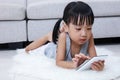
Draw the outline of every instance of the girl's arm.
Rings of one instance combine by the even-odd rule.
[[[25,48],[26,53],[27,52],[31,50],[35,49],[41,46],[47,42],[48,41],[52,41],[52,32],[49,33],[43,37],[37,40],[36,40],[30,44]]]
[[[93,36],[93,34],[90,38],[88,49],[89,56],[92,57],[97,56],[96,52],[95,47]]]
[[[56,61],[56,65],[64,68],[75,68],[74,63],[71,61],[65,61],[65,57],[66,47],[66,34],[67,33],[64,32],[60,33],[60,34],[58,38],[57,50]]]

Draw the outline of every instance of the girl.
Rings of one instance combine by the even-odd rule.
[[[31,50],[35,49],[41,46],[48,41],[50,41],[50,42],[45,50],[45,55],[51,58],[55,58],[56,60],[56,65],[65,68],[75,68],[82,64],[84,61],[95,56],[96,56],[96,52],[94,44],[93,36],[92,31],[92,26],[94,22],[94,15],[92,10],[89,5],[83,2],[79,1],[75,2],[71,2],[65,7],[64,11],[63,18],[58,20],[54,27],[53,32],[52,32],[48,34],[42,38],[39,38],[41,39],[35,41],[26,47],[25,49],[27,52]],[[91,65],[91,69],[94,70],[100,71],[103,70],[104,66],[104,61],[100,61],[102,60],[95,62]]]

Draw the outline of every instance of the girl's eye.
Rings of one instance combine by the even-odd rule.
[[[91,30],[93,28],[87,28],[87,30]]]
[[[81,28],[76,28],[76,30],[81,30]]]

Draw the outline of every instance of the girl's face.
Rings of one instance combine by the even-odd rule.
[[[86,23],[83,24],[85,25],[78,26],[71,23],[70,23],[67,28],[68,28],[67,31],[68,32],[71,39],[74,43],[80,45],[80,44],[84,44],[87,40],[89,40],[92,34],[92,25],[90,26],[86,25]]]

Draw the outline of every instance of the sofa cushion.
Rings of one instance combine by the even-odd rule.
[[[1,12],[0,16],[0,20],[23,20],[25,17],[26,4],[26,0],[0,0],[0,14]]]
[[[27,9],[27,17],[30,19],[45,19],[54,18],[58,18],[62,17],[64,8],[69,2],[74,1],[76,0],[41,0],[43,1],[39,0],[26,0],[28,1],[27,4],[28,2]],[[96,16],[113,16],[120,15],[120,0],[81,0],[89,4],[92,8],[95,15]]]
[[[4,43],[17,42],[26,41],[27,40],[26,31],[26,21],[0,21],[0,43]]]
[[[120,30],[119,32],[120,28],[120,17],[106,17],[104,18],[96,18],[94,23],[93,26],[93,30],[94,38],[107,38],[116,37],[120,37]]]
[[[119,32],[120,28],[119,26],[120,22],[120,17],[108,17],[110,18],[106,17],[108,18],[95,18],[95,22],[94,22],[92,31],[93,31],[94,38],[107,38],[116,37],[120,37],[120,30]],[[49,32],[52,31],[55,24],[57,20],[58,19],[53,19],[55,20],[29,20],[28,23],[28,27],[27,25],[28,29],[28,40],[31,41],[35,40],[45,35]]]
[[[57,20],[29,20],[28,23],[28,27],[27,25],[28,29],[28,40],[31,41],[32,41],[44,36],[45,35],[49,32],[52,31],[55,24]]]

